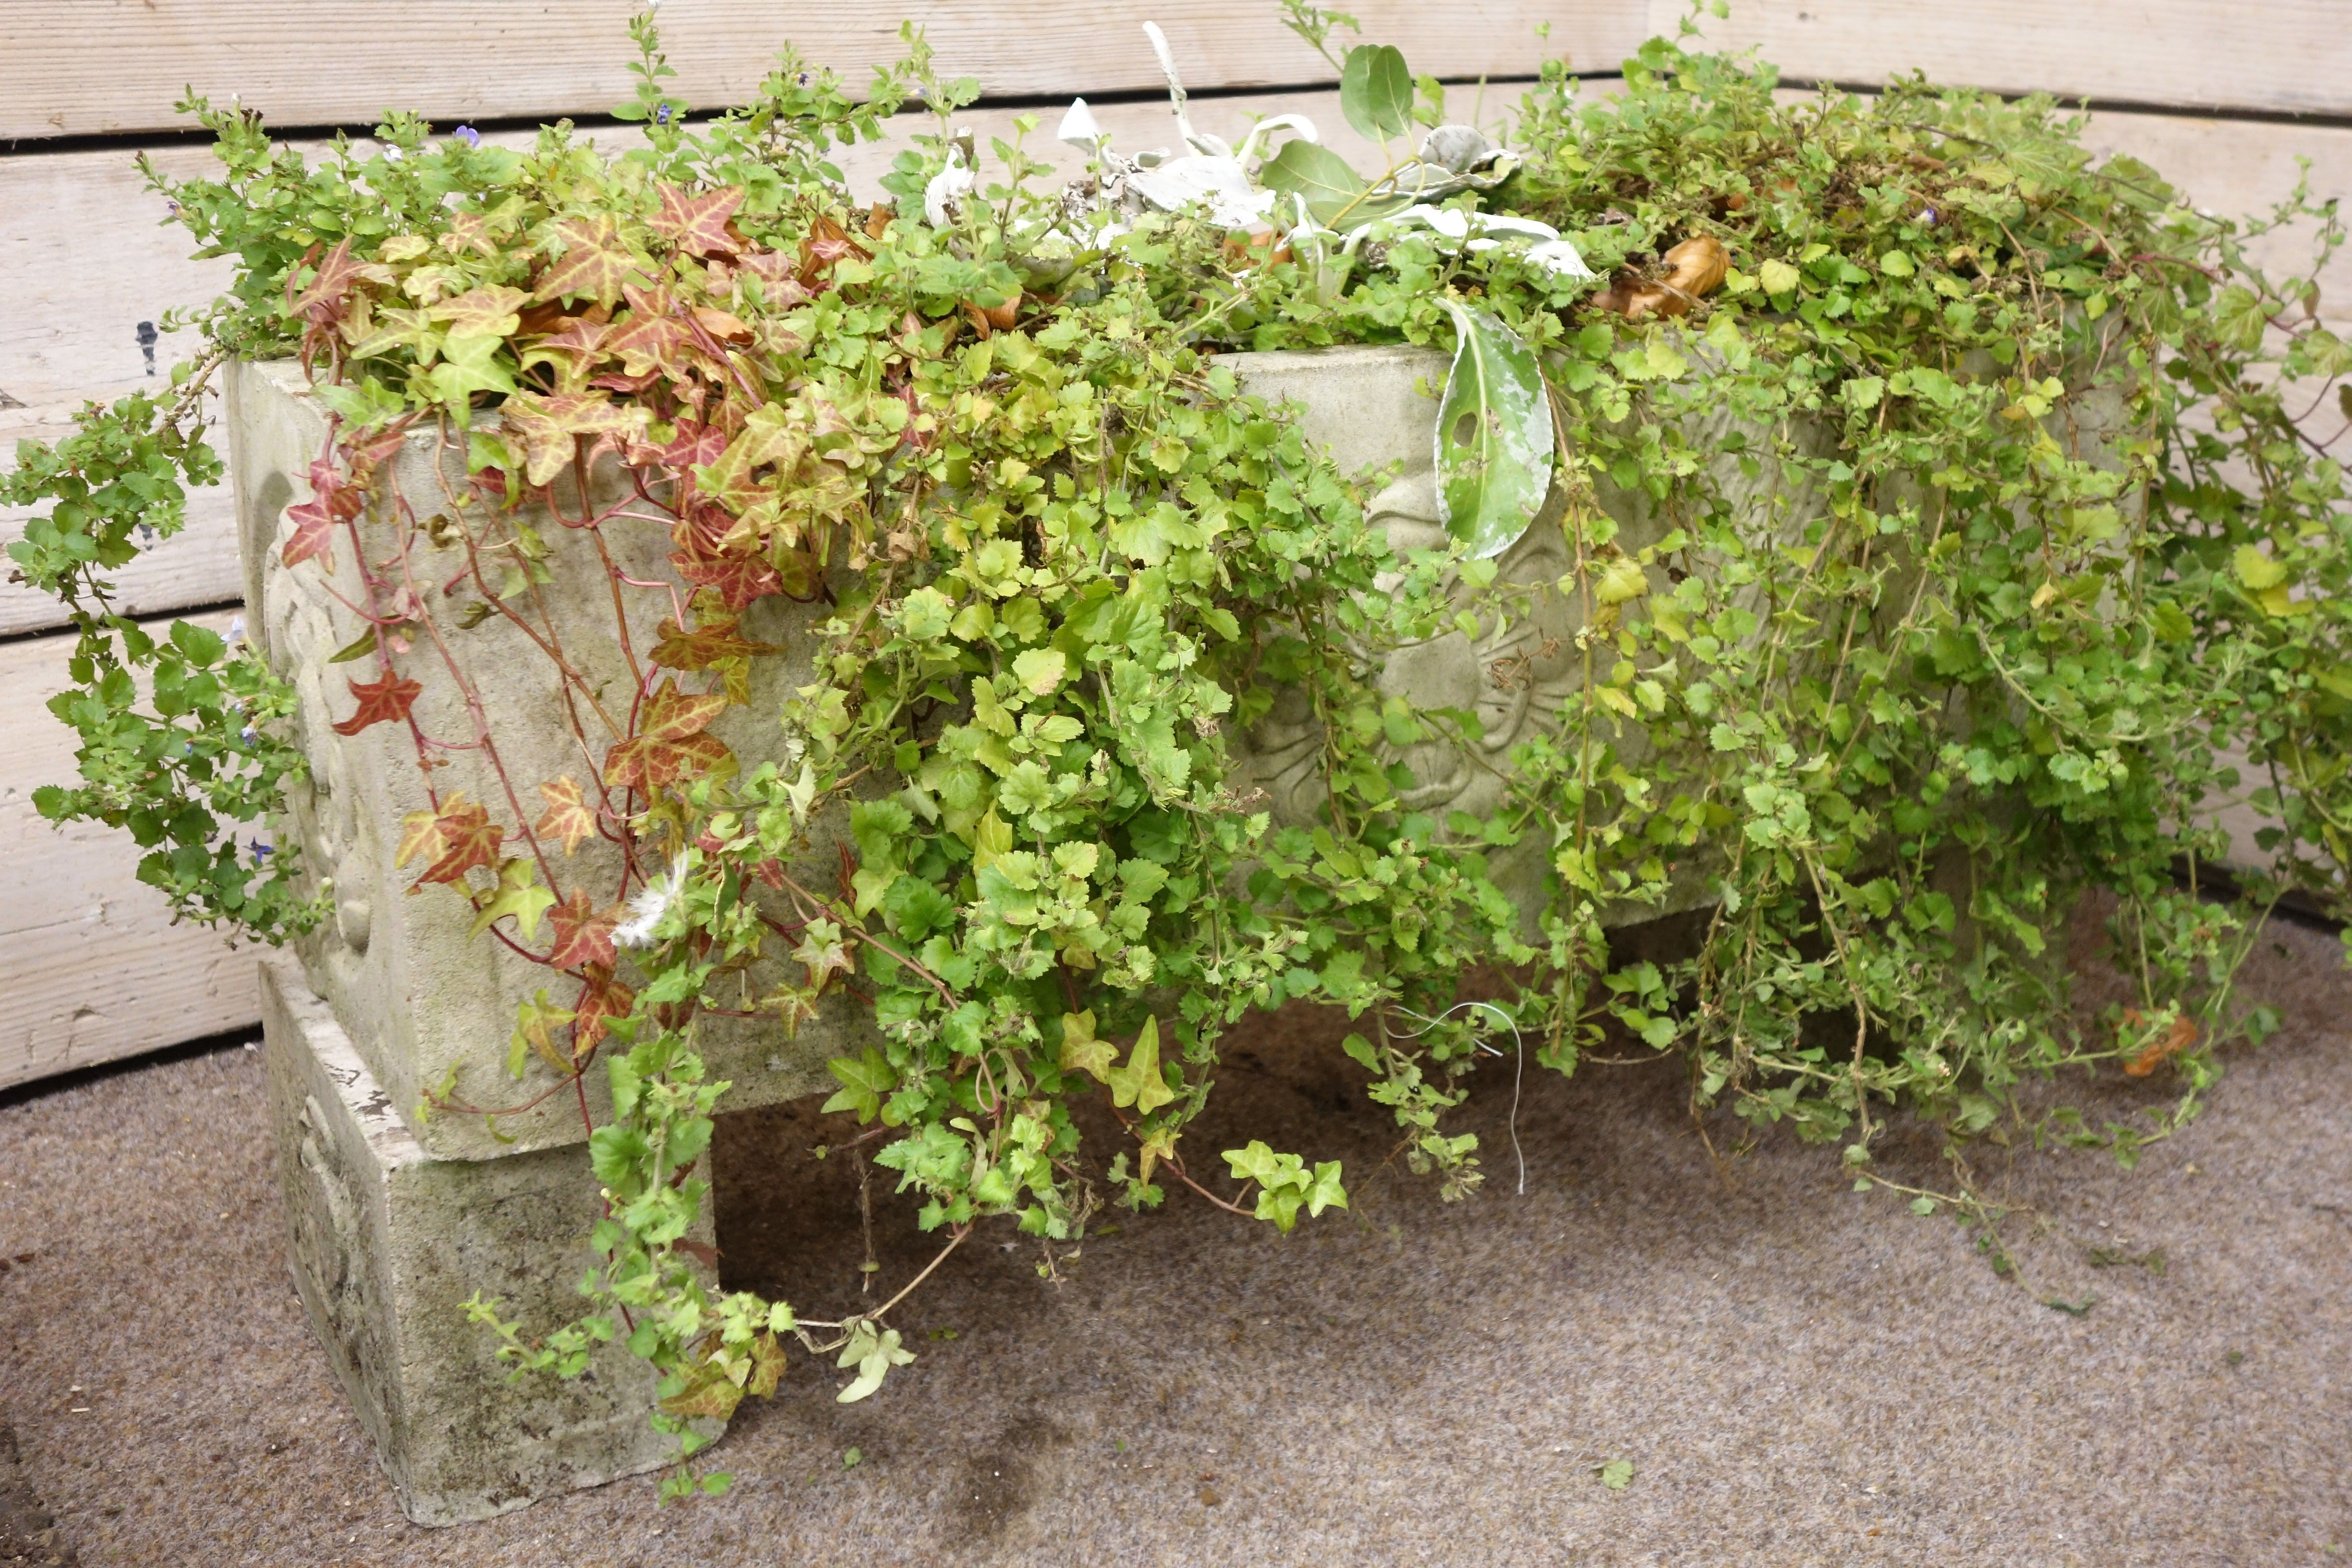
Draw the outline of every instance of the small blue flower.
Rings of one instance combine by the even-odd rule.
[[[672,109],[669,103],[664,102],[657,106],[655,117],[656,124],[667,126],[670,121],[672,115]]]
[[[245,726],[240,732],[240,738],[246,744],[253,744],[257,739],[257,732],[253,726]]]
[[[469,125],[461,125],[455,128],[452,133],[455,138],[463,142],[470,148],[478,148],[481,142],[481,136],[478,131]]]
[[[258,859],[268,857],[274,852],[274,846],[263,843],[257,838],[250,841],[248,847],[255,858]]]
[[[1926,225],[1931,226],[1935,226],[1937,220],[1937,216],[1934,208],[1930,207],[1923,210],[1919,220]]]

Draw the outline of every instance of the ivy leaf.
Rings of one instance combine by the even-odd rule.
[[[711,771],[729,756],[728,748],[716,738],[699,732],[728,706],[725,693],[691,694],[682,691],[672,682],[666,682],[647,701],[640,718],[638,734],[614,745],[607,753],[604,783],[611,786],[655,789],[685,776]]]
[[[509,397],[501,406],[501,423],[522,441],[525,452],[525,475],[530,485],[545,485],[572,463],[577,453],[577,437],[635,433],[643,430],[648,416],[642,406],[625,410],[613,405],[605,392],[565,393],[545,395],[525,391]]]
[[[1112,1093],[1114,1106],[1123,1109],[1133,1105],[1139,1115],[1147,1115],[1177,1097],[1166,1085],[1159,1060],[1160,1040],[1156,1016],[1147,1016],[1127,1066],[1111,1069],[1100,1076]]]
[[[413,812],[404,818],[404,832],[394,866],[404,866],[413,856],[428,855],[435,858],[419,876],[418,883],[460,883],[472,868],[495,867],[505,831],[490,822],[486,806],[467,802],[462,792],[453,792],[436,812]]]
[[[725,1368],[714,1359],[697,1363],[680,1375],[686,1381],[684,1389],[659,1401],[661,1410],[679,1418],[730,1419],[748,1390],[733,1382]]]
[[[608,1019],[627,1016],[635,1006],[635,994],[631,987],[614,979],[608,965],[590,964],[585,969],[581,993],[575,1002],[573,1050],[575,1058],[584,1058],[609,1031]]]
[[[467,338],[502,339],[515,332],[519,325],[519,311],[530,299],[522,290],[503,285],[483,285],[428,308],[429,318],[446,324],[451,342]]]
[[[548,808],[534,825],[533,833],[547,837],[561,837],[567,858],[574,853],[579,844],[595,833],[596,822],[594,812],[583,803],[582,786],[567,774],[551,783],[541,783],[539,788]]]
[[[334,732],[350,738],[376,723],[406,721],[413,705],[424,688],[417,681],[388,673],[373,684],[346,680],[352,693],[358,700],[358,708],[352,717],[331,726]]]
[[[2286,567],[2251,544],[2237,547],[2231,558],[2232,570],[2239,582],[2252,594],[2258,595],[2284,583],[2288,574]]]
[[[288,507],[285,517],[295,526],[281,552],[281,563],[289,567],[314,556],[322,557],[322,567],[332,571],[331,536],[338,527],[360,514],[362,499],[358,489],[340,471],[331,458],[321,458],[310,463],[309,476],[313,493],[311,500]]]
[[[391,268],[380,263],[355,260],[351,255],[352,240],[346,235],[320,263],[310,281],[299,296],[292,294],[292,285],[299,270],[288,274],[290,313],[320,326],[341,318],[346,308],[346,299],[354,286],[363,280],[389,286],[397,279]]]
[[[876,1331],[869,1322],[861,1321],[836,1363],[843,1367],[856,1365],[859,1375],[836,1396],[839,1404],[857,1403],[878,1390],[890,1366],[911,1363],[915,1354],[902,1348],[900,1331],[894,1329]]]
[[[1768,294],[1778,295],[1792,292],[1799,285],[1801,275],[1797,268],[1785,261],[1775,258],[1763,261],[1758,270],[1758,279]]]
[[[537,991],[534,997],[518,1004],[517,1024],[510,1037],[508,1067],[510,1076],[521,1078],[527,1051],[536,1053],[559,1073],[569,1074],[574,1070],[574,1061],[553,1041],[553,1031],[573,1021],[574,1014],[551,1005],[545,988]]]
[[[516,857],[501,863],[499,868],[499,882],[478,906],[478,912],[469,934],[477,939],[500,917],[513,916],[520,937],[526,942],[536,942],[541,916],[557,901],[554,892],[538,884],[535,866],[529,857]]]
[[[479,391],[504,397],[518,391],[510,373],[497,358],[505,340],[492,336],[472,336],[450,339],[441,361],[420,378],[432,400],[463,415],[469,407],[472,395]]]
[[[542,279],[534,298],[542,302],[587,297],[608,308],[619,301],[623,282],[650,268],[650,264],[622,241],[617,222],[611,215],[563,219],[553,226],[552,236],[565,246],[562,256]]]
[[[835,1058],[827,1062],[827,1068],[843,1086],[820,1107],[823,1114],[845,1110],[856,1111],[860,1125],[872,1121],[880,1112],[882,1097],[898,1088],[898,1075],[878,1049],[869,1045],[858,1058]]]
[[[846,937],[840,924],[820,918],[807,923],[802,942],[794,949],[793,956],[807,967],[809,988],[821,993],[834,973],[848,973],[854,970]]]
[[[1598,1477],[1604,1488],[1615,1491],[1622,1491],[1628,1487],[1634,1475],[1634,1466],[1629,1461],[1619,1459],[1606,1462],[1598,1468]]]
[[[1063,1036],[1058,1062],[1064,1071],[1083,1070],[1098,1081],[1107,1081],[1118,1054],[1112,1042],[1100,1039],[1095,1035],[1095,1015],[1089,1010],[1062,1015]]]
[[[1391,46],[1360,45],[1349,50],[1343,63],[1340,89],[1342,112],[1349,124],[1367,138],[1381,141],[1404,133],[1411,124],[1415,98],[1414,81],[1401,50]]]
[[[1307,1207],[1311,1217],[1318,1217],[1328,1206],[1345,1209],[1349,1205],[1341,1181],[1341,1162],[1319,1162],[1315,1168],[1314,1178],[1307,1190]]]
[[[1474,559],[1491,559],[1522,538],[1550,491],[1555,453],[1549,395],[1535,356],[1525,342],[1496,318],[1448,298],[1441,301],[1455,322],[1458,345],[1438,415],[1434,444],[1440,509],[1448,534],[1469,546]]]
[[[660,210],[647,220],[649,227],[672,242],[683,253],[702,257],[735,258],[743,248],[742,242],[729,230],[730,221],[747,194],[742,186],[733,186],[693,195],[664,181],[657,184]]]
[[[546,960],[551,967],[567,969],[593,963],[611,967],[617,960],[612,934],[619,923],[614,911],[593,912],[587,891],[575,888],[568,899],[552,908],[547,915],[553,932],[553,945]]]
[[[664,619],[657,629],[658,641],[650,655],[653,663],[683,671],[701,670],[729,659],[757,658],[780,651],[772,645],[741,637],[738,618],[730,615],[704,615],[700,616],[693,632],[684,632],[675,619]]]

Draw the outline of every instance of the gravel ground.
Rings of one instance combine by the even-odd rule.
[[[2126,1173],[2100,1154],[1983,1150],[1978,1174],[2030,1212],[2008,1227],[2036,1290],[2084,1310],[2055,1310],[1994,1274],[1958,1226],[1851,1189],[1831,1152],[1770,1136],[1717,1167],[1699,1140],[1672,1066],[1591,1067],[1572,1081],[1530,1071],[1517,1118],[1527,1189],[1510,1151],[1511,1073],[1496,1063],[1472,1110],[1492,1177],[1483,1196],[1452,1206],[1387,1160],[1394,1138],[1335,1044],[1345,1025],[1313,1014],[1277,1015],[1239,1045],[1198,1148],[1233,1133],[1346,1163],[1356,1206],[1282,1237],[1187,1200],[1097,1237],[1049,1282],[1031,1244],[980,1236],[950,1258],[904,1318],[921,1358],[861,1406],[832,1401],[843,1375],[798,1355],[777,1399],[746,1407],[719,1454],[739,1480],[727,1498],[657,1511],[646,1477],[456,1530],[405,1523],[309,1334],[285,1272],[257,1054],[236,1048],[136,1069],[0,1106],[0,1411],[13,1424],[23,1486],[0,1470],[0,1562],[412,1565],[893,1563],[934,1552],[963,1563],[1693,1563],[2305,1564],[2344,1561],[2352,1535],[2352,994],[2331,935],[2282,924],[2266,934],[2247,977],[2290,1021],[2269,1046],[2235,1055],[2205,1117]],[[784,1293],[814,1314],[856,1300],[863,1253],[850,1161],[809,1154],[844,1129],[797,1105],[725,1119],[716,1153],[729,1282]],[[885,1289],[929,1258],[905,1206],[877,1188],[873,1230]],[[2074,1102],[2113,1113],[2163,1095],[2162,1079],[2091,1085]],[[1885,1168],[1935,1176],[1934,1139],[1898,1138]],[[1622,1490],[1601,1483],[1600,1465],[1633,1465]]]

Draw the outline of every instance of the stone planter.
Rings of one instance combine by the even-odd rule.
[[[298,724],[312,775],[293,799],[294,829],[316,874],[331,879],[336,917],[289,959],[265,961],[269,1077],[295,1276],[314,1326],[400,1488],[404,1509],[421,1523],[483,1517],[551,1492],[653,1468],[669,1452],[644,1425],[654,1378],[614,1344],[581,1383],[509,1384],[457,1306],[477,1289],[555,1323],[569,1313],[561,1290],[581,1272],[595,1194],[583,1140],[608,1113],[603,1072],[491,1131],[481,1115],[415,1115],[429,1087],[479,1107],[522,1101],[562,1081],[535,1060],[519,1087],[503,1069],[517,1001],[548,982],[536,966],[468,931],[470,915],[453,896],[410,897],[392,860],[403,815],[425,806],[425,784],[405,727],[382,723],[347,737],[331,727],[352,706],[331,655],[361,636],[360,584],[344,540],[332,563],[280,564],[289,506],[309,500],[308,471],[328,434],[298,366],[236,366],[229,384],[228,427],[243,543],[250,636],[299,691]],[[1477,758],[1426,744],[1402,756],[1417,776],[1414,809],[1488,816],[1501,798],[1509,747],[1559,718],[1581,682],[1578,604],[1555,587],[1572,564],[1557,523],[1567,501],[1557,489],[1534,529],[1498,561],[1501,576],[1533,591],[1527,612],[1501,630],[1457,631],[1393,656],[1381,684],[1419,704],[1476,710],[1486,731]],[[1349,472],[1402,465],[1371,502],[1372,517],[1406,548],[1441,541],[1433,470],[1433,419],[1447,356],[1408,347],[1231,356],[1246,388],[1303,405],[1306,432]],[[540,782],[593,771],[547,658],[496,616],[455,639],[453,656],[478,697],[525,811]],[[871,1024],[839,993],[795,1038],[738,1020],[713,1020],[699,1042],[734,1110],[832,1089],[824,1063],[871,1039]],[[614,637],[609,567],[588,535],[538,518],[551,550],[540,595],[567,657],[594,685],[628,692],[636,675]],[[714,730],[749,767],[782,750],[772,714],[806,675],[807,632],[824,610],[770,596],[746,615],[746,634],[787,648]],[[1278,821],[1312,823],[1318,738],[1304,703],[1281,700],[1236,746],[1241,789],[1263,789]],[[463,481],[462,465],[420,432],[389,465],[394,484],[422,517]],[[1818,498],[1742,478],[1727,458],[1719,477],[1733,505],[1769,509],[1792,534],[1819,514]],[[1494,878],[1532,920],[1543,902],[1549,844],[1535,840],[1495,857]],[[645,583],[673,581],[665,529],[607,529],[615,568]],[[509,816],[510,795],[479,752],[454,752],[435,782]],[[1595,496],[1633,551],[1668,531],[1644,497],[1601,484]],[[471,732],[464,705],[445,681],[428,684],[415,716],[436,735]],[[1666,907],[1622,907],[1610,923],[1647,921],[1704,901],[1704,866],[1686,865]],[[628,631],[637,649],[653,640],[659,595],[641,593]],[[591,841],[579,853],[615,877],[617,849]],[[435,591],[460,561],[420,570],[419,593]],[[834,858],[821,823],[816,860]]]

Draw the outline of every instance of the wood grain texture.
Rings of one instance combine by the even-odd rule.
[[[162,894],[134,879],[139,853],[127,836],[90,824],[59,831],[37,816],[29,798],[36,786],[73,777],[76,736],[44,709],[46,699],[64,685],[68,638],[53,637],[0,645],[0,979],[8,1005],[0,1014],[0,1088],[257,1023],[259,1016],[252,949],[231,949],[221,935],[195,926],[173,926]],[[230,616],[216,614],[205,623],[225,627]]]
[[[34,138],[169,128],[185,86],[224,102],[233,95],[288,126],[367,125],[388,106],[414,109],[441,121],[606,113],[631,94],[626,25],[635,0],[12,0],[0,9],[0,138]],[[926,27],[944,76],[974,75],[992,98],[1156,89],[1161,78],[1139,26],[1144,12],[1089,0],[1052,0],[1010,8],[988,0],[929,0],[782,7],[754,0],[694,0],[661,13],[663,39],[677,76],[670,89],[700,108],[744,102],[787,40],[855,87],[903,51],[896,33],[902,16]],[[1416,70],[1450,78],[1532,76],[1543,55],[1565,53],[1581,68],[1612,68],[1643,36],[1643,0],[1454,0],[1438,6],[1380,0],[1356,7],[1367,38],[1402,47]],[[1188,88],[1200,89],[1335,80],[1328,64],[1283,27],[1271,0],[1166,0],[1149,12],[1162,25]],[[1534,28],[1551,23],[1549,41],[1538,43]]]
[[[2352,35],[2341,0],[2260,0],[2259,4],[2223,5],[2213,0],[1733,0],[1728,18],[1706,20],[1703,35],[1717,46],[1758,49],[1788,77],[1871,85],[1917,68],[1934,80],[2020,93],[2037,91],[2122,103],[2344,116],[2352,113]],[[1685,0],[1649,0],[1649,30],[1672,36],[1687,8]]]

